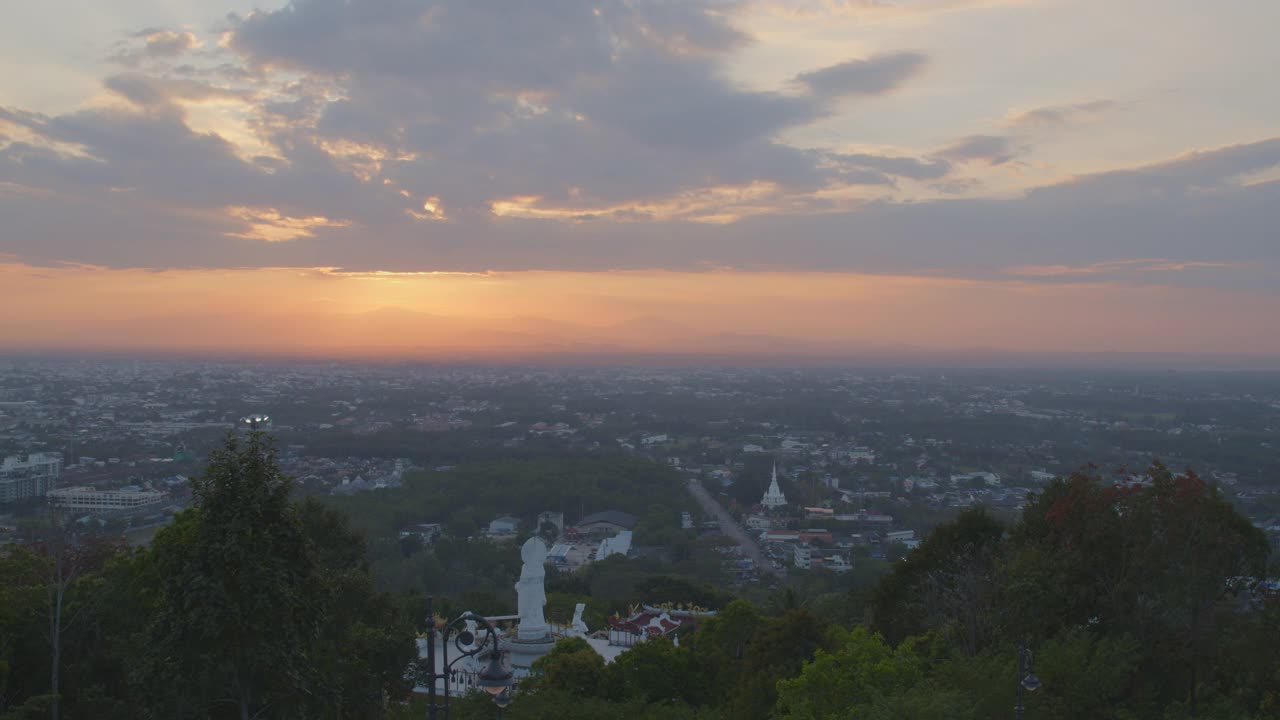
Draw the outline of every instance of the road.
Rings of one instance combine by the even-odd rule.
[[[786,578],[786,569],[775,568],[770,559],[766,557],[758,544],[696,480],[691,480],[688,484],[688,490],[707,513],[716,519],[723,534],[737,542],[746,557],[750,558],[759,572],[772,574],[780,578]]]

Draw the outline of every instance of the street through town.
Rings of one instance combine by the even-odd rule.
[[[758,544],[696,480],[691,480],[688,484],[689,491],[707,513],[716,519],[723,534],[737,542],[746,557],[750,558],[759,572],[772,574],[780,578],[786,578],[786,568],[775,568],[771,561],[766,557]]]

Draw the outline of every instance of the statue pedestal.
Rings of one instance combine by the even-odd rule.
[[[517,636],[519,642],[536,642],[541,641],[549,637],[550,631],[549,627],[545,622],[541,623],[520,622],[518,627]]]
[[[514,640],[504,640],[501,645],[502,649],[509,652],[510,662],[514,677],[518,679],[526,676],[530,673],[533,662],[539,658],[548,654],[555,645],[556,639],[545,633],[540,639],[526,640],[519,637]]]

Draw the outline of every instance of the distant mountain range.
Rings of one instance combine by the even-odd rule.
[[[936,348],[908,345],[874,345],[843,338],[815,339],[772,334],[707,331],[654,316],[638,316],[616,324],[599,326],[559,321],[534,315],[500,318],[446,316],[390,307],[362,313],[263,313],[247,318],[240,314],[212,312],[198,316],[154,316],[145,319],[145,326],[169,328],[162,338],[140,338],[128,330],[139,326],[137,317],[115,325],[107,319],[88,333],[36,342],[34,349],[7,352],[11,355],[99,353],[117,356],[165,356],[321,358],[398,361],[402,360],[595,365],[691,365],[810,366],[1071,368],[1280,371],[1280,356],[1219,353],[1080,352],[1062,353],[1013,351],[997,348]]]

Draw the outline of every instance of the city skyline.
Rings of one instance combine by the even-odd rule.
[[[1275,231],[1280,185],[1280,97],[1264,89],[1280,50],[1266,38],[1280,7],[1244,0],[1217,3],[1212,14],[1190,1],[971,0],[545,3],[496,9],[470,2],[415,0],[392,5],[303,0],[287,4],[125,1],[103,6],[61,1],[14,8],[0,35],[0,213],[0,302],[19,311],[0,315],[4,349],[459,356],[658,353],[832,357],[900,348],[939,351],[986,349],[1022,353],[1154,353],[1280,357],[1280,246]]]

